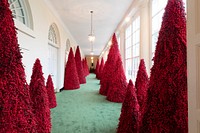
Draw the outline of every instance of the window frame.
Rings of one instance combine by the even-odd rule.
[[[125,69],[127,80],[132,79],[134,82],[136,78],[139,65],[140,57],[140,17],[141,16],[137,15],[126,28],[125,31]],[[126,52],[129,51],[128,53]]]
[[[10,9],[12,12],[13,18],[23,24],[27,27],[33,30],[33,21],[32,16],[31,9],[27,0],[8,0]]]

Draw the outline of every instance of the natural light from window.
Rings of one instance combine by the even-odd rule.
[[[133,21],[130,25],[126,30],[125,37],[125,64],[126,76],[127,80],[132,79],[133,81],[134,82],[136,78],[139,64],[140,59],[139,55],[140,57],[140,17],[138,16],[137,18],[133,20]]]
[[[151,59],[153,59],[154,55],[157,42],[158,38],[158,36],[160,29],[162,21],[163,13],[164,15],[164,10],[166,6],[168,0],[152,0],[152,9],[151,7],[152,11],[152,36],[151,51]],[[185,7],[185,11],[186,9],[186,0],[183,0],[184,5]],[[151,65],[153,65],[153,61],[152,60]]]

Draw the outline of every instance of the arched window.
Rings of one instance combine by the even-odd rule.
[[[50,44],[58,47],[59,45],[59,34],[58,29],[56,25],[57,24],[52,24],[49,29],[48,37],[49,43],[52,43]]]
[[[12,12],[13,17],[28,27],[32,29],[33,29],[32,17],[30,7],[27,0],[8,0],[9,4],[10,4],[10,8]]]

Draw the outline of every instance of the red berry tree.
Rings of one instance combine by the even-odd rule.
[[[104,63],[104,59],[102,57],[100,66],[99,71],[99,79],[101,79],[103,73]]]
[[[84,64],[85,72],[86,72],[86,76],[89,75],[89,71],[87,63],[87,60],[85,56]]]
[[[47,95],[48,93],[49,106],[50,110],[52,108],[55,108],[57,105],[56,98],[54,90],[54,87],[52,79],[50,75],[48,75],[48,78],[46,83]]]
[[[81,56],[79,48],[79,47],[78,45],[76,51],[75,56],[76,66],[78,74],[80,84],[82,84],[86,83],[86,78],[85,78],[82,64],[81,60]]]
[[[113,69],[116,64],[116,62],[118,58],[119,54],[120,55],[118,47],[117,38],[116,40],[116,36],[114,33],[112,39],[112,44],[110,49],[109,52],[108,57],[103,69],[102,77],[100,81],[101,86],[100,87],[99,93],[102,95],[107,95],[107,93],[109,85],[110,80],[112,79],[115,74],[114,71],[114,69]]]
[[[85,59],[83,59],[82,62],[83,70],[85,78],[87,75],[87,73],[85,65]]]
[[[96,73],[96,78],[99,79],[99,66],[100,68],[99,62],[99,58],[97,61],[95,73]]]
[[[68,58],[68,60],[66,64],[65,70],[64,83],[64,89],[67,90],[71,90],[80,88],[79,78],[78,76],[76,64],[72,48],[70,48],[70,52]]]
[[[129,80],[129,84],[128,85],[125,99],[122,105],[121,114],[119,119],[119,123],[117,131],[117,133],[139,133],[139,124],[140,116],[139,105],[137,100],[136,91],[134,86],[131,80]]]
[[[144,133],[147,131],[151,133],[188,133],[188,111],[187,88],[187,77],[186,46],[186,22],[185,13],[182,0],[168,0],[167,6],[166,6],[162,24],[159,34],[158,40],[156,48],[154,60],[154,64],[151,70],[150,80],[149,85],[147,102],[145,112],[142,123],[141,132]]]
[[[0,3],[0,60],[0,133],[32,133],[36,132],[36,124],[34,114],[32,113],[30,96],[28,86],[26,82],[25,76],[25,72],[22,63],[22,55],[21,55],[16,34],[16,29],[14,25],[13,16],[12,18],[12,13],[9,8],[8,0],[1,0]]]
[[[119,56],[115,66],[113,66],[114,72],[116,74],[112,76],[112,80],[110,80],[109,86],[107,94],[107,100],[111,101],[112,102],[123,102],[125,97],[127,84],[126,79],[126,78],[122,64],[121,58]]]
[[[37,132],[43,133],[47,133],[51,132],[51,125],[50,112],[48,96],[47,91],[45,85],[44,77],[43,76],[42,67],[39,59],[36,59],[36,60],[33,67],[33,71],[31,76],[30,87],[30,95],[33,105],[32,103],[33,113],[35,114],[37,125]]]
[[[137,93],[137,96],[138,102],[140,106],[140,111],[142,115],[144,109],[144,105],[146,101],[147,92],[149,79],[148,80],[148,76],[146,70],[144,59],[141,59],[140,62],[139,69],[137,73],[137,76],[136,80],[135,85],[137,91],[136,95]]]

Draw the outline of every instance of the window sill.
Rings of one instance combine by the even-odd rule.
[[[34,31],[22,23],[16,19],[14,19],[15,27],[17,28],[17,32],[20,32],[33,38],[35,38],[35,36]]]

